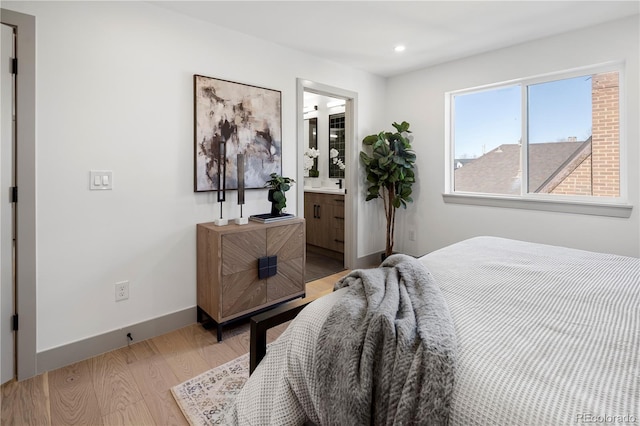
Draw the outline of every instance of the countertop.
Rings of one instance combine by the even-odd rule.
[[[317,188],[305,186],[304,188],[304,192],[322,193],[331,194],[339,194],[344,195],[345,191],[344,187],[342,189],[335,187],[337,188],[323,187],[317,187]]]

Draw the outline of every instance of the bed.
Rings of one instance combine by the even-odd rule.
[[[439,250],[418,259],[433,277],[447,305],[455,331],[457,347],[454,384],[447,409],[449,425],[549,425],[594,423],[607,424],[640,424],[640,259],[491,237],[476,237]],[[342,289],[315,301],[303,309],[281,337],[269,347],[267,354],[241,392],[229,417],[229,422],[244,424],[284,424],[323,423],[314,412],[327,393],[319,393],[314,383],[318,378],[313,370],[320,330],[348,289]],[[299,302],[293,312],[302,308]],[[287,311],[284,306],[277,315]]]

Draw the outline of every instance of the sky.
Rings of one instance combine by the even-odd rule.
[[[518,144],[521,138],[522,129],[521,108],[521,85],[515,85],[474,93],[454,96],[454,116],[455,158],[475,158],[503,144]],[[574,78],[530,85],[528,89],[529,143],[558,142],[575,136],[579,142],[586,140],[591,134],[591,76],[583,76]]]

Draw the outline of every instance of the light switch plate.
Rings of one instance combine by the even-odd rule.
[[[113,182],[112,171],[108,170],[90,170],[90,190],[109,190],[113,189]]]

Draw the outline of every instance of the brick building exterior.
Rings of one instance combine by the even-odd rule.
[[[620,193],[620,158],[619,135],[619,84],[618,71],[592,75],[592,126],[591,155],[588,156],[569,173],[566,178],[550,191],[554,194],[587,195],[613,197],[618,197]]]

